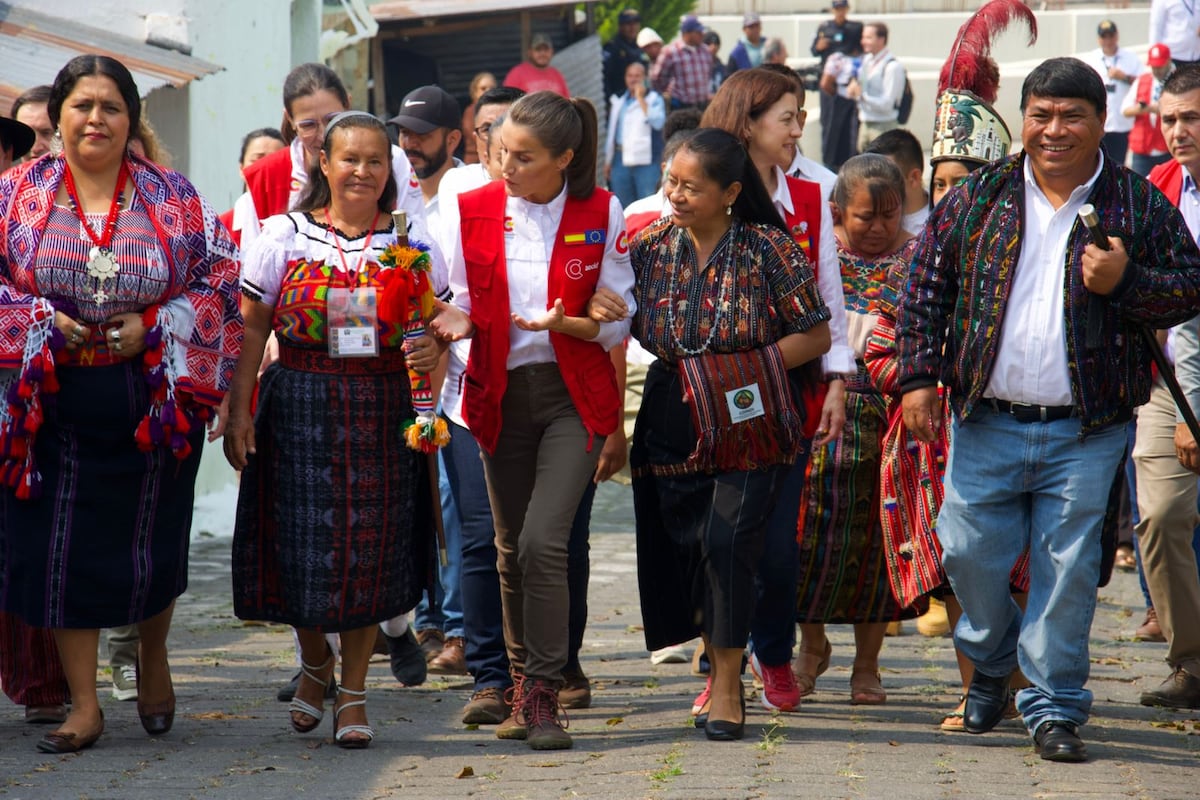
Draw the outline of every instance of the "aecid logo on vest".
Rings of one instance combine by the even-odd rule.
[[[580,259],[571,259],[565,266],[565,270],[568,277],[575,280],[582,279],[587,272],[593,271],[599,269],[600,263],[596,262],[585,265]]]

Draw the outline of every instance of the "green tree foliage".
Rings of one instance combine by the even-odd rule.
[[[621,10],[628,8],[637,8],[642,18],[642,26],[653,28],[667,43],[677,36],[680,16],[695,12],[696,0],[607,0],[592,5],[597,23],[597,31],[603,43],[609,40],[617,33],[617,18]]]

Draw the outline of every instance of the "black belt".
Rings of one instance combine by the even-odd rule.
[[[1021,423],[1048,422],[1069,418],[1076,415],[1076,408],[1070,405],[1066,406],[1046,406],[988,398],[983,398],[983,402],[991,407],[994,411],[1011,415],[1015,420]]]

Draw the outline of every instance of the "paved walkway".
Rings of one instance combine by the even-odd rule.
[[[632,535],[624,533],[593,534],[590,622],[583,663],[595,683],[594,707],[571,715],[575,750],[534,754],[521,743],[497,741],[489,729],[469,730],[458,722],[470,685],[459,680],[404,690],[393,682],[384,662],[371,668],[369,710],[378,737],[367,751],[343,751],[332,744],[328,719],[315,735],[294,735],[274,691],[293,672],[291,636],[282,626],[245,625],[232,616],[228,539],[201,540],[193,546],[191,590],[180,600],[170,643],[180,711],[173,732],[156,740],[144,735],[132,704],[104,699],[108,730],[95,749],[71,757],[37,754],[33,744],[46,729],[21,722],[19,709],[9,706],[0,717],[0,798],[254,798],[546,798],[890,798],[1137,798],[1148,800],[1196,798],[1200,781],[1200,712],[1178,713],[1140,707],[1137,694],[1165,678],[1164,645],[1136,643],[1126,638],[1142,617],[1135,576],[1121,573],[1102,591],[1092,639],[1094,719],[1083,731],[1093,759],[1084,765],[1052,765],[1037,758],[1023,729],[1010,721],[985,737],[942,733],[936,724],[958,695],[950,640],[907,635],[887,640],[883,658],[888,705],[874,708],[849,706],[850,631],[845,625],[830,629],[835,648],[833,665],[799,713],[774,716],[753,705],[745,742],[712,744],[690,725],[687,708],[701,686],[684,665],[650,666],[641,639]]]

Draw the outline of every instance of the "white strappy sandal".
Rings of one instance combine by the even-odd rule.
[[[339,715],[348,708],[359,706],[366,706],[366,690],[352,690],[344,687],[339,687],[339,692],[362,699],[350,701],[334,708],[335,741],[340,747],[348,749],[359,749],[366,748],[373,739],[374,735],[373,729],[368,725],[354,724],[338,727],[337,722]],[[361,734],[366,738],[345,738],[352,734]]]
[[[315,706],[301,699],[297,693],[289,703],[289,714],[300,713],[312,717],[313,721],[309,724],[299,723],[293,715],[291,718],[291,727],[299,733],[309,733],[318,727],[324,715],[324,708]],[[334,661],[334,654],[330,651],[329,655],[323,663],[315,667],[301,662],[301,681],[305,678],[323,687],[322,692],[323,699],[325,688],[328,684],[328,680],[322,678],[316,673],[330,667]]]

